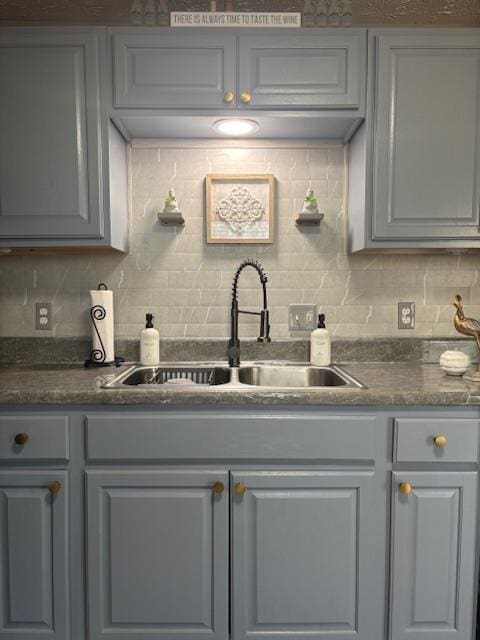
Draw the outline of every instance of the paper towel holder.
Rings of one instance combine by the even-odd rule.
[[[92,349],[90,356],[84,363],[85,368],[94,367],[106,367],[114,365],[114,366],[118,367],[126,361],[123,357],[115,356],[113,361],[105,361],[106,353],[104,345],[99,331],[97,325],[97,321],[103,320],[106,316],[106,309],[101,305],[96,305],[90,308],[90,316],[93,327],[97,335],[100,345],[100,349]],[[97,288],[99,290],[108,290],[108,286],[104,283],[100,283]]]

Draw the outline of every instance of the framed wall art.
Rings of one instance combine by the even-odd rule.
[[[273,242],[274,222],[274,194],[275,180],[273,174],[211,174],[206,176],[206,227],[207,243],[237,243],[268,244]]]

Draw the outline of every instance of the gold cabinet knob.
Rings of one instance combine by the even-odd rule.
[[[221,494],[224,492],[225,488],[225,484],[219,481],[216,481],[214,484],[213,489],[216,494]]]
[[[246,92],[242,92],[240,97],[242,102],[242,103],[247,104],[251,103],[252,97],[251,93],[244,91]]]
[[[23,445],[27,443],[29,439],[29,435],[26,433],[17,433],[14,438],[14,442],[18,445]]]
[[[441,435],[438,435],[434,437],[434,442],[435,446],[440,448],[445,447],[447,443],[447,439],[445,436]]]
[[[404,495],[408,495],[410,494],[412,490],[412,486],[408,483],[401,483],[399,488],[401,493]]]
[[[62,486],[60,482],[59,481],[55,481],[48,485],[48,489],[52,495],[56,495],[61,490]]]
[[[247,489],[246,485],[244,483],[240,482],[239,482],[235,484],[234,489],[236,495],[238,496],[242,496],[246,493]]]
[[[235,98],[235,95],[233,91],[226,91],[223,98],[225,103],[233,103]]]

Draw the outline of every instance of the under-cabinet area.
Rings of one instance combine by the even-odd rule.
[[[128,251],[128,144],[138,139],[229,139],[217,126],[220,121],[247,121],[247,128],[235,137],[250,140],[335,140],[348,148],[348,252],[479,249],[479,177],[478,162],[480,142],[480,37],[478,29],[365,29],[283,29],[280,35],[269,29],[190,29],[66,26],[62,27],[3,27],[0,32],[0,49],[4,63],[0,67],[0,129],[4,143],[0,152],[0,191],[3,199],[0,215],[0,247],[14,251],[53,250],[68,252]]]
[[[249,637],[345,639],[455,638],[473,640],[476,605],[478,444],[480,416],[477,408],[350,408],[340,407],[197,408],[133,408],[4,407],[0,415],[1,574],[2,588],[0,637],[8,640],[44,637],[78,640],[164,638],[245,639]]]

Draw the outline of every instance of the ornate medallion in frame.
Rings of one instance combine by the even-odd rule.
[[[233,243],[268,244],[273,243],[274,234],[275,179],[273,174],[208,174],[206,178],[206,227],[207,243]]]

